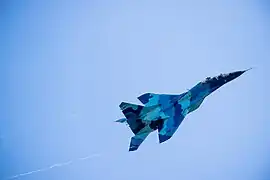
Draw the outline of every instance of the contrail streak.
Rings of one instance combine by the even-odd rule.
[[[94,154],[84,157],[79,158],[65,162],[59,163],[54,164],[48,167],[43,168],[27,172],[12,176],[6,179],[9,180],[19,178],[23,176],[25,176],[40,172],[48,171],[49,170],[57,167],[61,167],[69,165],[75,163],[77,161],[83,161],[94,158],[94,157],[98,157],[102,155],[100,154]]]

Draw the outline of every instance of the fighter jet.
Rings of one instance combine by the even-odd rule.
[[[131,139],[129,151],[133,151],[137,150],[142,143],[151,132],[158,130],[159,143],[162,143],[170,139],[177,130],[179,126],[184,119],[186,115],[194,111],[199,108],[205,98],[213,92],[225,84],[235,79],[241,75],[245,72],[252,68],[242,71],[236,71],[231,73],[223,74],[213,77],[207,77],[205,80],[198,83],[188,91],[177,95],[165,94],[145,93],[138,97],[138,98],[145,106],[122,102],[119,106],[123,113],[125,117],[115,121],[121,123],[126,123],[130,128],[134,135]]]

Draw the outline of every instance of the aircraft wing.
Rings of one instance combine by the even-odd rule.
[[[146,106],[151,106],[159,104],[164,108],[168,107],[169,104],[175,102],[187,93],[177,94],[179,95],[164,94],[146,93],[138,97],[139,100]]]
[[[180,101],[178,101],[171,106],[170,108],[165,109],[164,114],[165,112],[165,115],[169,116],[169,118],[164,120],[163,125],[158,129],[159,135],[159,142],[161,143],[166,141],[171,138],[178,128],[181,123],[184,119],[188,112],[188,108],[190,105],[190,101],[191,95],[190,93],[186,93],[182,98]]]
[[[161,143],[165,142],[166,141],[172,137],[173,135],[177,130],[181,123],[184,119],[186,114],[187,113],[182,111],[181,105],[177,104],[175,107],[175,109],[171,109],[171,116],[167,119],[165,119],[162,126],[158,129],[159,141]],[[185,111],[187,111],[186,109]]]
[[[150,133],[152,131],[144,131],[146,132],[139,133],[132,137],[130,143],[129,151],[133,151],[137,150],[142,143]]]

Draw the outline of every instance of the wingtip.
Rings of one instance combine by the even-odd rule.
[[[129,152],[135,151],[139,148],[135,146],[131,146],[130,148],[129,146]]]
[[[171,136],[161,135],[159,133],[159,142],[160,144],[166,141],[171,138]]]

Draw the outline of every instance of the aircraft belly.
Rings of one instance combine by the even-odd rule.
[[[152,111],[147,113],[144,119],[147,121],[149,121],[153,120],[158,119],[160,112],[160,108],[157,108]]]
[[[160,119],[165,119],[169,118],[169,116],[165,114],[163,110],[159,107],[145,114],[142,118],[143,122],[147,124],[149,124],[153,121],[156,121]]]
[[[154,130],[152,128],[151,129],[149,125],[147,125],[136,134],[143,134],[148,132],[149,133],[153,132]]]

